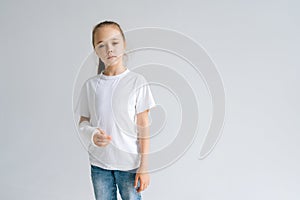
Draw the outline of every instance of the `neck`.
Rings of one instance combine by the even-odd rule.
[[[104,75],[111,76],[117,75],[123,72],[128,68],[122,65],[109,65],[111,66],[106,66],[103,72]]]
[[[120,67],[116,69],[109,67],[106,68],[103,72],[103,74],[108,76],[112,76],[120,74],[126,70],[127,68],[123,66],[121,67]]]

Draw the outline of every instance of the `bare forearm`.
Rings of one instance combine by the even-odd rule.
[[[137,120],[138,133],[140,154],[141,158],[141,163],[140,167],[147,169],[148,167],[148,156],[150,145],[150,131],[148,117],[148,111],[146,111],[144,112],[139,114]]]
[[[142,191],[149,185],[150,179],[148,172],[148,157],[150,142],[150,130],[148,120],[148,110],[146,111],[138,114],[137,121],[138,131],[139,145],[141,160],[140,166],[136,174],[135,181],[135,187],[137,187],[138,180],[139,182],[140,180],[140,186],[138,190],[136,191],[140,192]]]
[[[139,136],[140,134],[139,143],[140,147],[141,163],[141,167],[146,168],[147,170],[148,166],[148,156],[150,145],[150,138],[149,140],[150,133],[148,125],[147,127],[140,128]]]

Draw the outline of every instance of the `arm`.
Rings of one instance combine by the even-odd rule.
[[[82,141],[87,148],[91,143],[94,145],[96,145],[93,143],[93,139],[92,139],[94,135],[97,131],[97,127],[95,127],[91,126],[90,122],[90,118],[82,116],[81,115],[78,125],[79,133],[80,133]]]
[[[149,140],[150,134],[148,116],[148,111],[150,110],[147,110],[143,112],[138,114],[137,117],[138,135],[139,144],[140,148],[141,160],[140,168],[141,168],[146,171],[147,171],[148,167],[148,157],[150,142],[150,138]]]
[[[150,134],[148,118],[148,111],[150,110],[147,110],[138,114],[137,113],[137,118],[138,136],[139,144],[140,148],[141,160],[140,166],[136,174],[134,187],[137,187],[138,180],[140,180],[140,186],[137,191],[140,192],[146,189],[147,186],[149,185],[150,179],[148,172],[148,156],[150,143],[150,139],[149,138]]]
[[[107,135],[104,131],[97,127],[92,127],[90,124],[90,118],[89,118],[82,116],[81,115],[79,122],[79,129],[82,134],[86,134],[90,135],[90,139],[92,144],[97,147],[104,147],[108,145],[111,140],[111,136]]]

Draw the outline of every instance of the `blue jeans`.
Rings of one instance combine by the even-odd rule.
[[[136,188],[134,188],[134,184],[136,172],[137,169],[127,171],[111,170],[104,169],[93,165],[91,165],[91,176],[96,200],[117,200],[117,187],[118,185],[119,192],[122,200],[141,200],[141,194],[136,191]],[[138,188],[140,184],[138,181]]]

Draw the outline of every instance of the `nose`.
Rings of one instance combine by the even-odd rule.
[[[109,48],[108,53],[112,53],[112,49],[110,49]]]
[[[113,50],[111,49],[113,48],[112,45],[108,44],[107,47],[107,53],[112,53]]]

